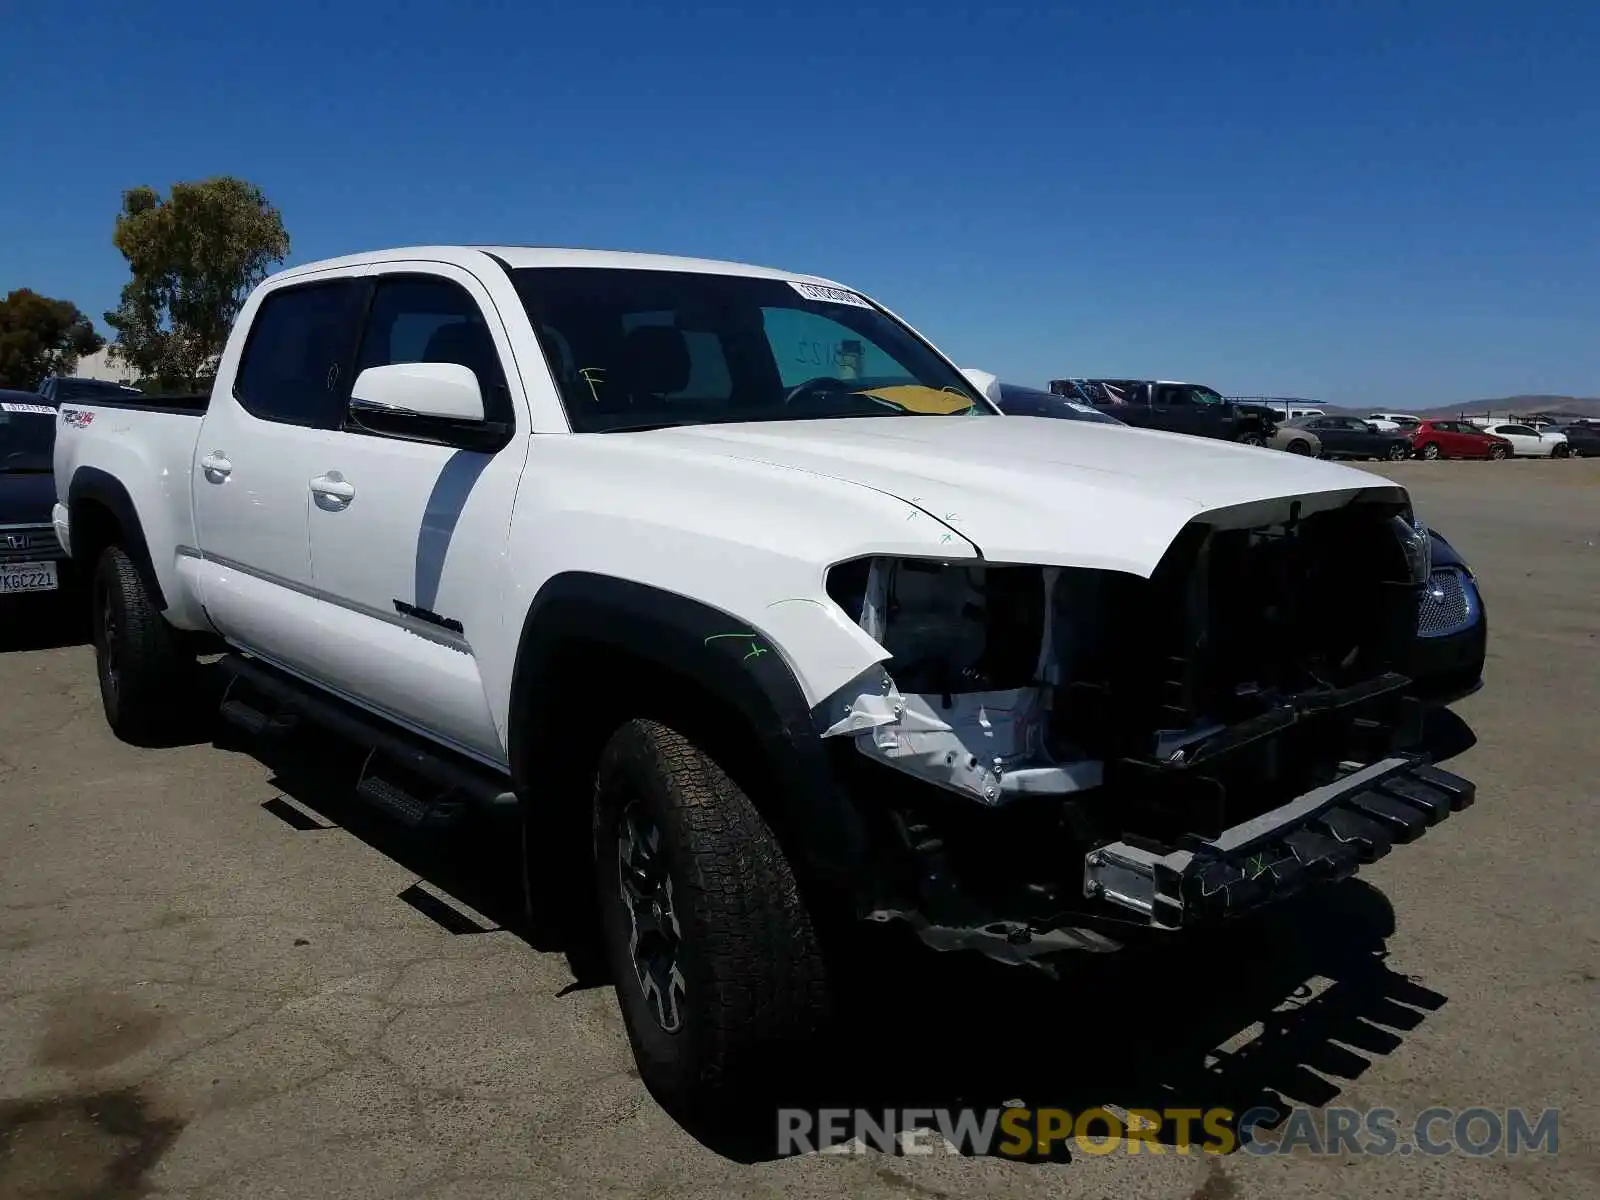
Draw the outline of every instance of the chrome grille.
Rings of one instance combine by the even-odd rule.
[[[1449,636],[1469,628],[1476,620],[1476,597],[1473,584],[1461,568],[1453,566],[1433,569],[1420,606],[1418,635],[1423,638]]]
[[[53,525],[0,527],[0,563],[34,562],[60,559],[63,555]]]

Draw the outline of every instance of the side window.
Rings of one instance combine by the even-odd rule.
[[[493,337],[475,300],[458,284],[439,277],[396,275],[376,279],[354,373],[379,365],[425,362],[461,364],[474,371],[484,396],[486,412],[493,415],[498,399],[504,397],[505,378]]]
[[[349,362],[356,332],[358,283],[352,278],[278,289],[265,296],[256,313],[234,382],[234,395],[248,413],[265,420],[317,428],[336,428],[340,423],[350,384]]]
[[[1155,405],[1163,407],[1172,406],[1187,406],[1191,400],[1187,388],[1176,386],[1160,386],[1156,389],[1154,401]]]
[[[764,329],[784,388],[792,388],[811,379],[829,377],[849,381],[862,380],[885,384],[909,380],[911,376],[899,362],[884,350],[843,325],[817,313],[792,308],[763,308]]]

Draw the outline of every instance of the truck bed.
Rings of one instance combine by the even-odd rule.
[[[82,410],[125,410],[160,413],[183,416],[203,416],[209,407],[210,393],[131,395],[125,399],[109,395],[88,400],[63,402],[62,408]]]
[[[197,542],[191,496],[195,454],[210,396],[179,395],[131,396],[62,403],[54,454],[56,502],[53,518],[58,538],[74,559],[90,563],[95,549],[74,536],[73,524],[97,507],[127,527],[138,527],[149,550],[150,563],[170,621],[182,628],[204,628],[198,608],[180,578],[180,556]]]

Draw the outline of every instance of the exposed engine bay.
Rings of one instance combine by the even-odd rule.
[[[996,956],[1013,960],[1102,939],[1090,917],[1164,927],[1185,923],[1184,900],[1162,902],[1162,872],[1197,873],[1185,855],[1205,857],[1254,820],[1263,833],[1287,834],[1268,818],[1330,787],[1324,810],[1343,804],[1340,782],[1364,772],[1379,781],[1417,765],[1401,751],[1420,731],[1420,713],[1405,699],[1402,668],[1416,633],[1422,583],[1429,575],[1427,534],[1403,503],[1381,495],[1302,515],[1301,501],[1208,516],[1186,527],[1149,579],[1103,570],[874,558],[843,563],[828,576],[829,593],[890,656],[818,709],[820,734],[856,748],[855,761],[840,763],[854,791],[867,787],[891,824],[908,894],[885,910],[967,945],[986,931],[1009,947]],[[1300,839],[1301,857],[1348,865],[1323,817],[1313,804],[1301,816],[1317,830]]]

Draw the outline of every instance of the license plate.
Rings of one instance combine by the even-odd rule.
[[[51,562],[38,563],[17,563],[0,565],[0,595],[7,594],[52,591],[58,588],[57,564]]]

